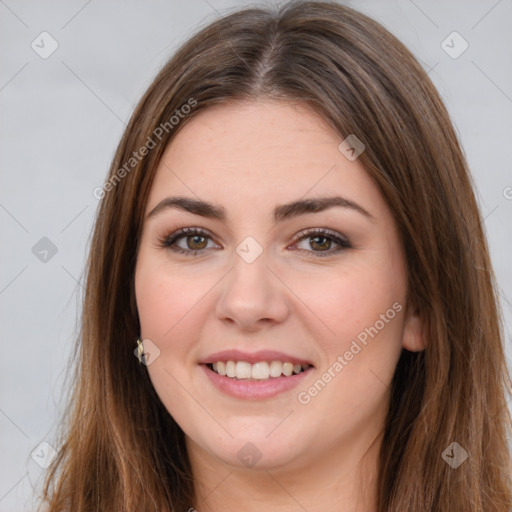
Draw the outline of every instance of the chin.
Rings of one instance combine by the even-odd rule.
[[[206,451],[231,468],[239,470],[273,470],[293,465],[300,458],[300,448],[294,438],[289,436],[287,431],[283,429],[279,436],[275,431],[267,438],[268,432],[264,435],[260,433],[252,435],[250,430],[240,431],[238,436],[232,431],[233,439],[225,433],[222,442],[212,443],[212,438],[205,439],[202,445]],[[275,421],[273,426],[275,430]]]

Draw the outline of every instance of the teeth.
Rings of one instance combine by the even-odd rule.
[[[264,379],[268,379],[270,375],[270,368],[268,363],[266,362],[261,362],[252,365],[252,373],[251,375],[253,379],[263,380]]]
[[[298,374],[309,367],[309,365],[294,364],[290,362],[272,361],[270,363],[264,361],[253,364],[243,361],[219,361],[212,364],[213,370],[220,375],[238,379],[267,380],[265,379],[280,377],[281,375],[290,376],[293,374]]]
[[[236,377],[240,379],[242,378],[247,379],[252,377],[252,371],[251,364],[247,362],[239,361],[237,362],[236,363]]]
[[[214,365],[214,370],[217,371],[218,374],[224,376],[226,375],[226,364],[223,362],[219,362],[215,364],[217,365],[216,369]]]
[[[226,364],[226,376],[229,377],[236,377],[236,363],[233,361],[227,361]]]
[[[285,376],[289,376],[292,375],[293,371],[293,364],[288,362],[287,362],[283,364],[283,368],[282,371]]]
[[[280,377],[282,372],[282,363],[279,361],[272,361],[270,365],[270,376],[273,377]]]

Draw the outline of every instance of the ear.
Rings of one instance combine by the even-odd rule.
[[[402,344],[404,348],[412,352],[418,352],[424,350],[427,346],[427,342],[424,335],[423,328],[423,323],[417,310],[411,303],[408,303],[405,314],[405,318],[403,335]]]

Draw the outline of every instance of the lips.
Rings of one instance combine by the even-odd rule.
[[[236,398],[259,400],[270,398],[287,391],[295,387],[314,370],[314,366],[309,360],[281,352],[269,350],[263,350],[251,353],[235,350],[226,350],[220,352],[216,352],[201,360],[199,364],[212,384],[221,392]]]
[[[226,395],[239,399],[260,400],[269,399],[291,390],[295,388],[309,376],[314,369],[310,367],[298,374],[262,380],[239,380],[220,375],[211,369],[209,364],[198,365],[203,371],[208,380],[217,390]]]

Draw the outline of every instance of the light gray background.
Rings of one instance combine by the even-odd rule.
[[[0,317],[2,337],[0,416],[0,512],[31,510],[32,487],[44,473],[29,455],[43,441],[53,442],[66,366],[74,341],[80,304],[79,293],[90,231],[98,203],[91,192],[103,182],[120,136],[135,104],[172,51],[194,31],[224,13],[253,2],[231,0],[141,1],[28,1],[0,0],[0,100],[1,104],[0,131],[0,226],[3,251],[0,272]],[[512,173],[510,167],[512,159],[512,0],[433,1],[421,0],[370,0],[345,2],[378,20],[402,40],[416,55],[440,91],[451,114],[475,178],[503,303],[509,363],[512,355],[510,332],[512,323],[512,278],[510,254],[512,243]],[[42,59],[30,46],[43,30],[49,32],[60,46],[48,59]],[[467,50],[455,60],[446,53],[440,44],[455,30],[470,44]],[[44,264],[32,253],[32,248],[42,237],[49,237],[59,252]]]

